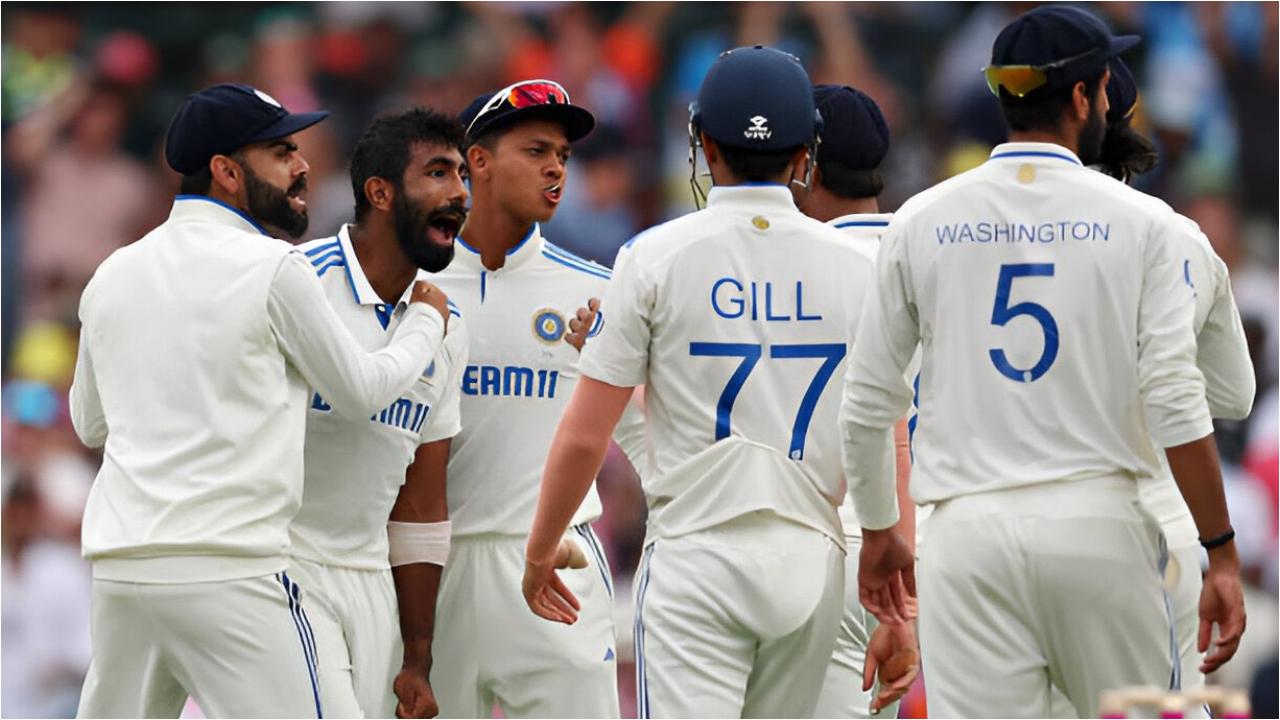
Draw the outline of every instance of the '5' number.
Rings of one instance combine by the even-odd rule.
[[[1057,323],[1048,309],[1036,303],[1024,302],[1009,306],[1009,297],[1014,279],[1028,277],[1054,277],[1054,263],[1031,264],[1020,263],[1001,265],[991,321],[993,325],[1004,326],[1011,320],[1021,315],[1029,316],[1040,324],[1044,335],[1044,346],[1040,358],[1032,367],[1025,369],[1015,368],[1009,361],[1003,349],[989,349],[989,355],[997,370],[1003,375],[1017,382],[1032,382],[1043,376],[1056,360],[1059,348],[1059,332]]]

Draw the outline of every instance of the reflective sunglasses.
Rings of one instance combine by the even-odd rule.
[[[488,114],[504,107],[516,109],[556,104],[568,105],[570,102],[568,93],[559,83],[547,80],[528,80],[513,84],[495,93],[478,112],[466,129],[468,136],[480,119]]]
[[[1058,69],[1101,51],[1095,48],[1080,54],[1042,65],[993,65],[982,68],[988,87],[994,95],[999,96],[999,88],[1003,88],[1012,95],[1020,98],[1045,85],[1048,81],[1048,71]]]

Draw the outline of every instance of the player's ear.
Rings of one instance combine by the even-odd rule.
[[[1090,113],[1091,105],[1094,100],[1088,96],[1088,90],[1084,81],[1078,81],[1073,85],[1072,92],[1072,111],[1077,121],[1084,122],[1088,120]],[[1105,84],[1102,87],[1105,93]]]
[[[213,183],[229,195],[235,196],[244,185],[244,170],[237,161],[228,156],[219,154],[212,157],[209,162],[209,166]]]
[[[700,142],[708,166],[713,162],[719,159],[718,147],[712,139],[703,132],[699,132],[700,138]]]
[[[466,151],[465,158],[469,173],[472,178],[487,175],[488,169],[489,152],[478,144],[472,144]]]
[[[363,189],[366,199],[372,207],[380,211],[389,212],[394,199],[395,189],[385,178],[373,176],[366,179]]]

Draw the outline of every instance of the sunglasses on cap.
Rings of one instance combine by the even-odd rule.
[[[982,69],[989,89],[994,95],[999,96],[999,89],[1002,87],[1013,96],[1021,98],[1048,83],[1048,71],[1059,69],[1097,53],[1100,50],[1095,48],[1080,54],[1042,65],[990,65]]]
[[[466,130],[468,136],[478,121],[488,114],[505,107],[516,109],[556,104],[565,105],[570,104],[568,92],[559,84],[548,80],[528,80],[513,84],[495,93],[479,111],[471,121]]]

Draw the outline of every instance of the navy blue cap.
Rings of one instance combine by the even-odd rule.
[[[1106,89],[1109,107],[1106,119],[1108,124],[1114,123],[1129,115],[1137,104],[1139,90],[1135,78],[1125,63],[1120,58],[1115,58],[1109,64],[1111,75]]]
[[[878,168],[889,150],[890,134],[887,124],[877,104],[867,94],[848,86],[822,84],[814,87],[815,104],[822,118],[820,159],[831,159],[853,170],[872,170]]]
[[[186,176],[207,166],[212,156],[234,152],[248,144],[281,138],[300,131],[325,119],[329,113],[325,111],[291,114],[274,98],[248,85],[225,83],[206,88],[189,96],[170,123],[165,142],[165,158],[170,167]]]
[[[756,150],[780,150],[798,147],[812,143],[818,130],[811,80],[797,58],[772,48],[755,46],[734,49],[722,54],[712,65],[702,83],[693,112],[693,120],[697,127],[718,143],[733,147]]]
[[[992,66],[1021,65],[1042,66],[1070,60],[1064,64],[1046,72],[1048,89],[1061,89],[1102,71],[1108,61],[1139,43],[1141,38],[1134,35],[1113,36],[1106,26],[1094,15],[1075,7],[1059,5],[1037,7],[1017,17],[1002,30],[993,44],[991,62]]]
[[[459,114],[458,119],[466,129],[466,143],[471,144],[486,133],[527,120],[543,119],[558,123],[564,128],[566,139],[570,142],[576,142],[590,133],[595,125],[594,116],[585,108],[571,104],[566,91],[560,87],[564,102],[558,102],[558,97],[553,94],[546,103],[517,108],[508,102],[492,103],[496,94],[510,88],[488,92],[477,97]],[[494,105],[480,117],[481,110],[490,104]],[[546,81],[526,81],[533,84]]]

